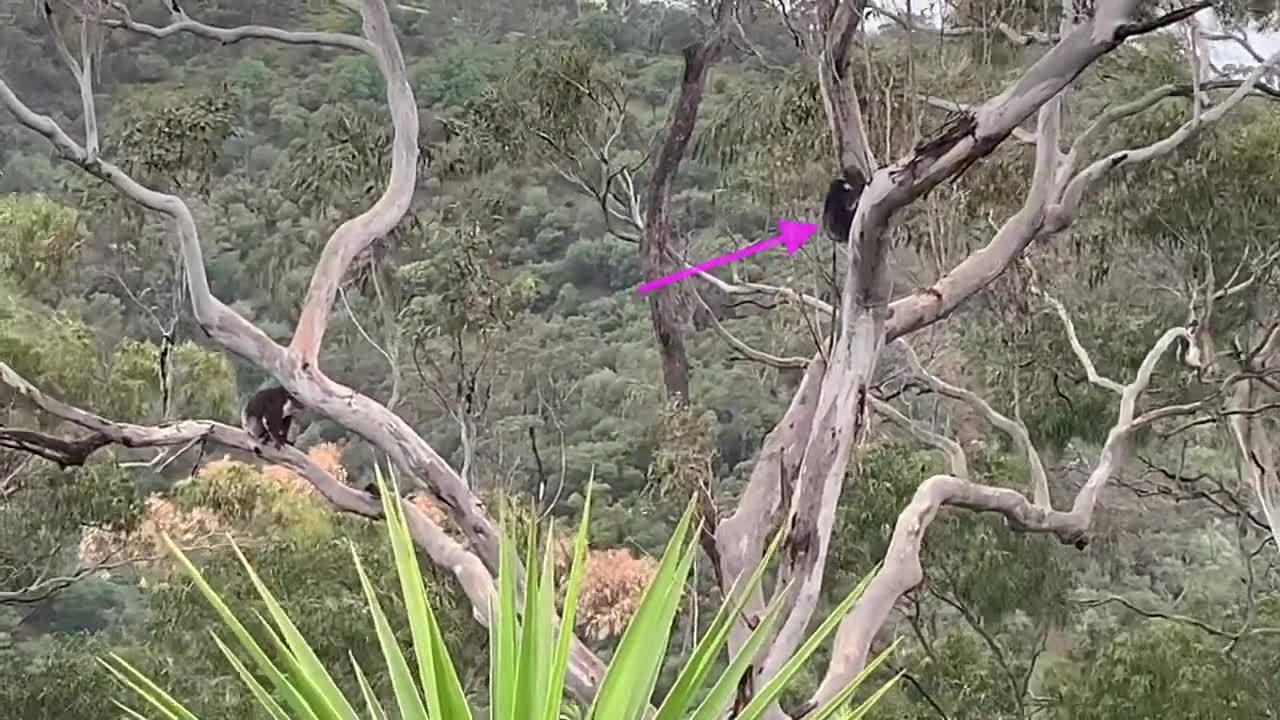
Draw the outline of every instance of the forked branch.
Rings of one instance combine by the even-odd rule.
[[[922,538],[939,510],[945,506],[1001,514],[1014,530],[1052,534],[1062,542],[1084,547],[1101,491],[1109,479],[1123,471],[1129,457],[1134,431],[1169,413],[1157,411],[1140,416],[1136,415],[1136,400],[1148,386],[1157,363],[1175,340],[1186,335],[1185,328],[1171,328],[1150,348],[1134,379],[1124,387],[1116,418],[1094,468],[1069,511],[1060,511],[1033,501],[1011,489],[981,485],[953,475],[936,475],[925,480],[898,518],[883,565],[849,615],[843,619],[838,629],[829,670],[810,703],[822,703],[865,666],[872,638],[888,620],[895,602],[924,579],[920,556]],[[1200,405],[1182,407],[1184,414],[1196,411]]]

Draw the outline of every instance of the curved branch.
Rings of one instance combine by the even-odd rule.
[[[1133,434],[1145,417],[1134,418],[1136,400],[1149,384],[1153,369],[1175,339],[1186,336],[1184,328],[1171,328],[1150,348],[1133,381],[1124,388],[1117,413],[1117,417],[1088,480],[1077,495],[1070,511],[1060,511],[1032,502],[1015,490],[978,484],[951,475],[936,475],[924,481],[898,519],[882,566],[850,613],[840,622],[828,671],[810,703],[821,703],[864,668],[872,639],[886,621],[897,599],[920,583],[924,577],[919,554],[924,534],[939,510],[945,506],[1002,514],[1014,530],[1052,534],[1062,542],[1084,548],[1100,493],[1107,481],[1120,472],[1128,462]]]
[[[157,39],[163,39],[177,34],[186,33],[220,42],[225,45],[235,44],[247,39],[264,39],[291,45],[310,46],[342,47],[372,56],[377,56],[374,43],[362,38],[342,33],[289,31],[268,26],[248,25],[231,28],[216,27],[192,20],[181,10],[175,12],[172,21],[162,28],[134,21],[127,6],[122,2],[112,2],[110,6],[122,14],[122,19],[104,19],[103,24],[108,27],[123,29]]]
[[[315,362],[338,284],[350,261],[364,247],[397,224],[408,209],[416,181],[418,115],[400,50],[383,0],[363,0],[362,11],[367,39],[384,75],[395,132],[391,176],[385,193],[368,211],[340,226],[330,239],[317,266],[291,347],[287,350],[211,294],[192,212],[180,198],[143,187],[112,163],[89,157],[51,118],[32,112],[0,78],[0,103],[24,125],[47,138],[62,157],[115,187],[121,194],[145,208],[164,214],[175,222],[196,322],[216,343],[270,373],[308,409],[323,414],[383,450],[408,477],[425,484],[446,509],[484,569],[496,574],[498,567],[498,532],[483,506],[458,475],[404,420],[368,397],[340,385],[321,372]],[[577,698],[591,699],[605,666],[575,636],[567,687]],[[166,429],[180,428],[187,441],[194,434],[211,432],[210,439],[235,445],[226,432],[239,432],[227,426],[210,426],[184,421]],[[452,551],[439,536],[423,536],[423,542],[436,544],[432,559],[451,563]],[[343,485],[330,500],[345,508],[339,501],[349,493],[362,494]],[[472,564],[454,563],[450,571],[474,571]],[[181,25],[186,32],[195,26]]]
[[[21,101],[4,80],[0,77],[0,107],[4,107],[23,125],[45,137],[54,147],[60,157],[112,186],[123,195],[144,208],[163,214],[174,222],[184,263],[194,316],[201,328],[218,342],[237,355],[256,362],[261,358],[270,358],[272,366],[283,366],[283,350],[264,333],[213,295],[209,287],[195,220],[188,206],[177,196],[152,190],[138,183],[111,162],[91,156],[73,140],[49,116],[37,114]]]
[[[1124,386],[1115,381],[1100,375],[1088,352],[1080,341],[1073,322],[1062,303],[1036,285],[1034,270],[1032,270],[1032,282],[1030,286],[1031,291],[1039,295],[1053,307],[1062,322],[1070,344],[1074,353],[1086,372],[1088,380],[1093,384],[1120,395],[1124,390]]]
[[[340,225],[327,242],[314,271],[290,349],[299,356],[304,370],[316,365],[330,311],[342,277],[355,257],[373,242],[394,229],[408,211],[414,194],[419,154],[418,141],[419,121],[416,103],[408,78],[404,59],[385,4],[379,0],[366,0],[362,9],[364,34],[373,46],[373,54],[384,77],[389,109],[394,130],[390,176],[382,196],[366,212]]]
[[[784,357],[771,354],[753,347],[730,332],[720,321],[701,294],[694,289],[693,295],[706,313],[712,327],[719,336],[732,348],[743,354],[748,359],[777,368],[788,368],[803,369],[809,364],[810,359],[802,357]]]
[[[926,382],[933,390],[941,395],[966,403],[980,414],[995,427],[1006,434],[1023,453],[1027,459],[1030,476],[1030,484],[1035,504],[1047,508],[1051,507],[1047,473],[1038,452],[1032,443],[1025,425],[998,412],[985,400],[975,393],[946,382],[926,370],[911,345],[902,337],[894,342],[903,350],[914,373]],[[965,475],[952,472],[963,478]]]
[[[873,410],[890,422],[904,429],[920,442],[938,449],[946,458],[949,470],[952,475],[962,479],[969,479],[969,474],[966,456],[960,444],[948,437],[932,432],[921,423],[911,419],[888,403],[873,397],[870,404]]]
[[[1092,163],[1071,180],[1063,192],[1059,205],[1053,209],[1050,225],[1054,230],[1065,228],[1078,212],[1084,195],[1104,178],[1117,170],[1165,156],[1183,144],[1206,126],[1217,122],[1246,97],[1250,95],[1255,85],[1265,73],[1280,63],[1280,52],[1276,52],[1264,63],[1259,65],[1225,100],[1185,123],[1167,137],[1144,147],[1114,152]],[[1155,91],[1144,98],[1116,110],[1118,114],[1122,109],[1139,105],[1151,97]],[[1077,148],[1073,147],[1067,166],[1068,173],[1074,164]],[[1155,104],[1162,96],[1152,100],[1135,112]]]
[[[1077,139],[1057,173],[1059,177],[1070,178],[1069,182],[1058,181],[1050,196],[1059,198],[1048,206],[1045,216],[1031,224],[1017,214],[1007,222],[987,245],[968,256],[931,286],[893,302],[887,330],[889,340],[918,330],[950,315],[958,307],[992,281],[1033,242],[1042,241],[1070,227],[1080,211],[1085,196],[1117,169],[1136,165],[1168,154],[1194,137],[1205,127],[1218,121],[1244,98],[1254,95],[1258,82],[1267,69],[1280,63],[1279,53],[1243,81],[1222,86],[1236,88],[1230,96],[1162,140],[1147,147],[1114,153],[1092,164],[1071,178],[1071,172],[1084,145]],[[1182,94],[1182,86],[1166,86],[1108,112],[1115,117],[1108,120],[1100,118],[1095,124],[1099,126],[1150,107],[1161,99]]]

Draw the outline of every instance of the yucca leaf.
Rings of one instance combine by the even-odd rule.
[[[689,720],[712,720],[719,717],[731,703],[744,675],[751,670],[751,666],[765,641],[772,638],[772,633],[791,594],[793,586],[788,586],[773,601],[763,617],[736,655],[732,659],[726,669],[712,686],[707,695]]]
[[[873,574],[868,574],[828,616],[774,676],[765,683],[739,715],[740,720],[753,720],[762,716],[764,712],[779,696],[802,666],[822,642],[838,625],[864,591]]]
[[[898,673],[862,703],[851,713],[846,716],[845,720],[859,720],[864,717],[901,678],[905,674],[905,670]]]
[[[670,633],[670,622],[686,576],[678,574],[682,568],[686,574],[693,558],[686,540],[696,505],[691,501],[667,546],[650,586],[646,589],[630,622],[625,630],[594,699],[589,716],[593,720],[635,720],[649,701],[645,687],[651,692],[650,678],[656,678]],[[661,641],[655,645],[655,639],[660,637]],[[673,594],[676,601],[668,601]]]
[[[120,670],[99,659],[100,663],[114,676],[119,683],[131,689],[162,714],[166,720],[195,720],[195,716],[184,708],[162,690],[116,654],[110,653],[111,658],[120,666]]]
[[[375,469],[375,477],[378,484],[409,623],[419,670],[419,678],[426,696],[427,706],[432,716],[452,720],[470,720],[471,716],[463,691],[447,649],[440,635],[435,617],[428,600],[416,553],[403,512],[398,488],[392,473],[391,486],[387,486],[380,470]]]
[[[415,683],[408,665],[377,599],[374,589],[353,546],[352,553],[358,573],[374,623],[377,636],[389,671],[402,720],[427,720],[428,716],[421,694]],[[447,720],[444,718],[432,718],[432,720]]]
[[[276,654],[283,666],[283,671],[290,684],[310,707],[322,713],[332,710],[324,696],[280,635],[273,628],[270,622],[255,609],[252,613],[258,621],[263,633],[274,647]]]
[[[564,679],[566,675],[569,655],[574,635],[577,602],[585,562],[594,471],[588,480],[580,523],[573,545],[573,555],[566,587],[562,617],[549,679],[549,690],[542,715],[543,720],[559,720],[563,696]],[[549,542],[546,551],[549,555],[554,552],[554,548]]]
[[[134,720],[150,720],[150,719],[116,700],[113,699],[113,704]]]
[[[369,715],[369,720],[387,720],[386,714],[380,703],[375,696],[371,687],[361,667],[353,654],[349,652],[349,657],[357,678]]]
[[[744,607],[761,582],[769,563],[784,537],[784,532],[779,531],[762,556],[752,575],[744,581],[741,576],[735,580],[708,628],[681,670],[659,709],[655,720],[684,720],[689,709],[693,704],[695,693],[703,687]]]
[[[490,654],[491,717],[495,720],[519,720],[515,708],[517,683],[517,646],[516,642],[518,626],[516,598],[516,574],[518,566],[513,545],[507,532],[504,512],[500,525],[500,550],[497,602],[490,610]]]
[[[267,676],[276,692],[280,693],[299,720],[320,720],[299,692],[270,659],[239,620],[235,616],[186,556],[166,534],[162,534],[162,540],[170,551],[177,559],[200,592],[236,637],[242,648],[246,650],[260,670]]]
[[[834,696],[827,702],[811,711],[806,717],[815,720],[827,720],[847,704],[864,680],[882,665],[899,643],[900,638],[896,640],[871,663],[869,663]],[[877,691],[877,695],[882,695],[896,681],[896,677]]]
[[[307,678],[323,699],[323,703],[313,704],[312,708],[331,720],[348,720],[355,717],[356,713],[310,646],[287,615],[275,597],[266,586],[238,547],[233,542],[231,548],[244,567],[251,582],[263,600],[273,621]]]
[[[289,720],[288,716],[234,653],[220,638],[216,633],[210,632],[210,636],[238,674],[241,680],[248,688],[258,702],[267,712],[273,720]]]
[[[543,556],[542,576],[538,586],[539,597],[537,614],[534,619],[538,623],[537,642],[538,685],[535,694],[535,704],[525,709],[528,714],[535,713],[537,707],[544,705],[548,696],[553,693],[559,696],[560,688],[551,688],[551,660],[554,652],[553,631],[555,627],[555,568],[553,551],[554,531],[554,523],[550,521]]]
[[[524,565],[526,572],[522,618],[518,645],[515,703],[517,708],[522,709],[522,714],[542,705],[544,698],[538,692],[540,684],[539,676],[545,652],[540,646],[540,631],[548,629],[541,626],[541,609],[539,603],[542,596],[538,586],[539,576],[535,569],[538,535],[536,524],[531,521],[529,526]]]

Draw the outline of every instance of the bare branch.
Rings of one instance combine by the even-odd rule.
[[[674,227],[671,202],[676,175],[688,149],[703,99],[710,67],[719,59],[729,35],[734,0],[718,0],[714,5],[714,24],[706,37],[700,37],[684,49],[684,68],[679,87],[670,107],[662,133],[646,194],[640,251],[641,265],[646,277],[659,277],[669,272],[669,259],[673,250]],[[689,400],[689,364],[684,339],[683,318],[676,287],[668,285],[647,293],[650,316],[661,359],[663,386],[668,397]]]
[[[1006,434],[1022,452],[1027,459],[1033,500],[1036,505],[1047,508],[1051,508],[1047,474],[1039,454],[1032,443],[1025,425],[1000,413],[974,392],[947,383],[926,370],[911,345],[902,337],[894,342],[904,353],[914,373],[926,382],[936,392],[943,396],[962,401],[974,409],[995,427]],[[953,473],[964,479],[968,476]]]
[[[338,285],[351,260],[372,241],[394,228],[408,209],[416,181],[418,117],[403,60],[383,1],[365,0],[362,9],[366,39],[320,34],[283,33],[253,26],[235,29],[233,39],[260,37],[295,44],[334,44],[374,55],[384,76],[395,130],[391,175],[385,193],[367,212],[341,225],[330,239],[315,272],[292,345],[288,351],[210,293],[194,217],[181,198],[145,188],[112,164],[98,158],[92,159],[50,118],[31,111],[0,78],[0,104],[23,125],[46,137],[63,158],[115,187],[121,194],[145,208],[164,214],[175,224],[195,318],[200,327],[219,345],[268,371],[308,409],[329,417],[380,448],[414,481],[425,483],[466,538],[470,556],[479,558],[481,570],[498,571],[498,529],[459,475],[401,418],[364,395],[339,385],[321,372],[315,361]],[[239,431],[223,425],[182,421],[156,430],[159,438],[143,427],[141,440],[183,442],[200,437],[237,447]],[[603,664],[575,638],[567,686],[576,697],[590,699],[603,673]],[[445,564],[454,572],[472,573],[477,567],[455,556],[460,547],[435,526],[419,526],[416,531],[434,561]],[[340,507],[378,509],[370,498],[339,483],[328,498]],[[167,32],[206,33],[207,27],[191,23],[170,2],[175,21]],[[488,602],[476,594],[472,602]]]
[[[780,357],[755,348],[738,338],[725,328],[700,293],[694,291],[694,295],[700,305],[705,311],[713,328],[729,346],[741,353],[749,359],[777,368],[794,368],[803,369],[809,364],[810,359],[801,357]]]
[[[1241,455],[1242,472],[1256,496],[1271,533],[1280,551],[1280,468],[1273,443],[1263,418],[1253,413],[1238,412],[1227,420]],[[1243,411],[1263,404],[1262,399],[1268,388],[1250,377],[1237,384],[1229,405],[1230,410]],[[1259,333],[1262,339],[1252,367],[1245,367],[1245,371],[1265,369],[1274,365],[1280,353],[1280,334],[1274,327]]]
[[[1246,637],[1260,635],[1280,635],[1280,628],[1250,628],[1247,624],[1238,631],[1229,631],[1212,625],[1193,617],[1154,610],[1143,609],[1124,597],[1115,595],[1076,601],[1081,607],[1097,607],[1109,604],[1118,604],[1137,614],[1148,618],[1165,620],[1194,627],[1212,635],[1230,640],[1234,643]]]
[[[905,14],[894,12],[867,2],[867,7],[876,13],[890,20],[906,32],[926,34],[933,37],[946,38],[962,38],[985,33],[993,29],[1015,46],[1028,46],[1033,44],[1048,45],[1056,41],[1057,37],[1046,33],[1030,30],[1021,32],[1005,22],[996,22],[991,27],[975,26],[950,26],[943,24],[936,28],[930,27],[923,28],[918,26]]]
[[[180,11],[167,26],[158,27],[134,21],[126,5],[122,2],[114,2],[110,5],[122,15],[122,19],[104,19],[102,23],[108,27],[119,28],[157,39],[163,39],[177,34],[186,33],[218,41],[226,46],[250,39],[271,40],[289,45],[337,47],[349,49],[374,57],[378,54],[373,41],[341,33],[319,32],[298,32],[260,25],[248,25],[231,28],[216,27],[192,20]]]
[[[1202,90],[1236,88],[1229,97],[1202,114],[1199,120],[1185,124],[1166,139],[1145,148],[1114,153],[1092,164],[1072,177],[1073,170],[1085,146],[1111,123],[1149,108],[1164,98],[1188,95],[1192,89],[1186,85],[1171,85],[1155,89],[1138,100],[1109,110],[1077,139],[1057,170],[1056,186],[1049,191],[1051,199],[1047,211],[1028,217],[1020,213],[1009,220],[988,244],[965,259],[931,286],[893,302],[887,331],[890,339],[915,331],[947,316],[966,300],[985,287],[1034,240],[1043,241],[1071,226],[1080,211],[1085,195],[1116,170],[1151,160],[1169,153],[1189,140],[1205,127],[1218,121],[1242,99],[1264,93],[1270,98],[1272,89],[1256,90],[1263,68],[1258,68],[1244,81],[1209,82],[1202,85]],[[1280,58],[1273,56],[1272,63],[1280,62]]]
[[[959,443],[949,438],[930,431],[924,424],[908,417],[889,404],[877,398],[872,398],[871,403],[872,409],[887,420],[905,430],[920,442],[938,449],[946,458],[950,474],[961,479],[969,479],[968,463],[964,452]]]
[[[381,504],[376,498],[341,482],[304,453],[290,445],[279,449],[269,444],[261,445],[243,430],[214,421],[182,420],[160,426],[149,426],[115,422],[50,397],[23,378],[6,364],[0,362],[0,381],[31,402],[42,411],[90,431],[94,437],[105,439],[98,447],[112,443],[131,448],[157,447],[166,448],[189,446],[193,441],[208,441],[226,447],[259,454],[264,459],[292,470],[305,479],[327,500],[341,511],[373,519],[382,517]],[[451,538],[416,506],[406,500],[403,504],[411,533],[415,541],[435,562],[455,575],[472,604],[474,616],[487,625],[493,581],[481,560]]]
[[[1031,502],[1015,490],[981,485],[950,475],[936,475],[923,482],[906,508],[900,514],[882,567],[851,612],[843,619],[836,635],[832,659],[827,673],[810,703],[821,703],[864,667],[872,639],[886,621],[897,599],[920,583],[924,576],[920,560],[921,543],[928,526],[941,508],[947,506],[1002,514],[1014,530],[1054,534],[1061,542],[1084,547],[1101,490],[1109,479],[1122,471],[1129,459],[1134,431],[1147,422],[1149,414],[1135,418],[1136,401],[1148,385],[1155,366],[1177,337],[1185,337],[1185,328],[1171,328],[1151,347],[1133,381],[1124,387],[1115,422],[1101,451],[1097,463],[1068,512]]]
[[[379,0],[366,0],[362,12],[364,35],[374,48],[371,53],[376,60],[385,80],[388,105],[394,130],[391,152],[390,176],[383,194],[369,209],[339,226],[327,243],[315,268],[290,349],[300,358],[304,370],[316,364],[336,291],[352,260],[373,242],[393,230],[409,209],[414,194],[419,156],[418,140],[419,122],[416,102],[408,78],[404,59],[385,4]]]
[[[1241,101],[1250,94],[1257,82],[1268,69],[1280,64],[1280,51],[1270,57],[1266,63],[1260,65],[1227,98],[1198,117],[1194,117],[1167,137],[1144,147],[1114,152],[1092,163],[1073,178],[1062,193],[1062,200],[1053,210],[1049,224],[1051,228],[1065,227],[1079,210],[1083,195],[1105,177],[1119,169],[1152,160],[1168,154],[1182,145],[1204,127],[1217,122]],[[1172,94],[1159,94],[1162,89],[1158,89],[1110,114],[1114,118],[1136,113]],[[1066,171],[1071,172],[1077,157],[1077,148],[1091,135],[1089,130],[1076,142],[1068,156]],[[1101,117],[1095,126],[1104,126],[1107,122]]]
[[[919,96],[927,105],[952,113],[969,113],[973,112],[972,106],[951,100],[928,95]],[[1013,138],[1022,144],[1036,145],[1036,134],[1017,126],[1012,132]]]
[[[1124,393],[1124,386],[1099,374],[1088,352],[1080,341],[1073,322],[1068,314],[1064,305],[1054,297],[1041,289],[1036,284],[1036,276],[1033,268],[1028,262],[1026,266],[1032,271],[1032,277],[1029,289],[1040,296],[1054,308],[1063,324],[1070,344],[1077,358],[1085,370],[1089,381],[1093,384],[1120,395]]]

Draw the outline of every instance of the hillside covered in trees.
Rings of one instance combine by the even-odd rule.
[[[372,485],[377,465],[397,468],[431,597],[469,696],[487,698],[483,599],[495,588],[499,518],[554,521],[553,542],[566,543],[592,487],[589,539],[565,704],[588,704],[687,503],[696,499],[700,547],[657,685],[667,688],[733,583],[781,532],[775,563],[730,632],[725,665],[778,597],[782,620],[738,689],[744,698],[781,673],[806,636],[866,576],[870,584],[767,717],[798,718],[899,639],[873,681],[904,674],[868,717],[952,720],[1280,719],[1280,58],[1258,50],[1276,28],[1275,7],[1246,3],[953,1],[927,10],[852,0],[592,2],[135,0],[120,3],[0,0],[0,660],[0,718],[82,720],[116,717],[121,690],[98,660],[114,652],[210,718],[267,718],[208,635],[218,620],[163,546],[170,536],[229,601],[253,608],[258,596],[230,545],[235,542],[345,689],[359,696],[354,659],[379,697],[393,696],[350,551],[354,543],[401,640],[410,636]],[[841,171],[868,179],[847,239],[816,234],[793,256],[777,247],[643,295],[639,284],[777,235],[779,219],[820,224],[824,193]],[[283,384],[305,407],[290,447],[260,446],[239,428],[242,403],[268,384]]]

